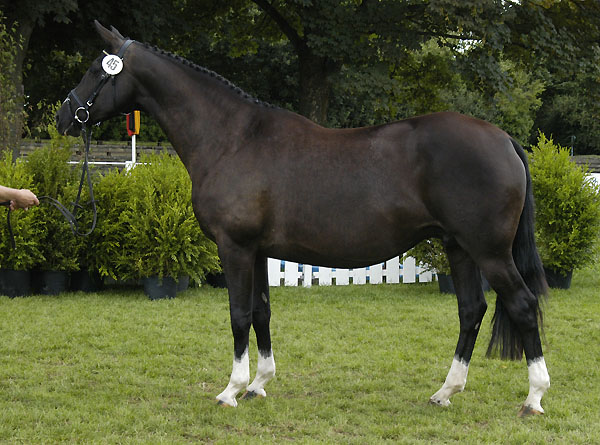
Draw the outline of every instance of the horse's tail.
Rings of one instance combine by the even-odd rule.
[[[534,209],[534,202],[531,178],[526,154],[521,145],[511,138],[514,149],[523,163],[526,173],[526,194],[524,206],[520,218],[516,235],[513,244],[512,253],[515,264],[524,281],[534,297],[534,301],[529,303],[534,305],[537,315],[540,329],[542,329],[543,316],[540,298],[547,294],[548,287],[542,263],[535,242]],[[492,336],[487,353],[488,357],[498,350],[501,359],[521,360],[523,349],[521,338],[516,326],[509,317],[500,298],[496,302],[496,307],[493,319]]]

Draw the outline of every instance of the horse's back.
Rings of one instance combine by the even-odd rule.
[[[257,148],[270,155],[260,162],[260,168],[265,170],[265,183],[269,183],[268,244],[274,257],[293,250],[292,257],[307,261],[314,257],[314,262],[327,263],[327,256],[334,258],[329,263],[334,264],[344,261],[347,265],[373,262],[406,250],[424,237],[458,229],[465,210],[490,202],[496,194],[506,196],[505,188],[512,183],[496,170],[497,163],[501,170],[514,170],[513,162],[503,162],[510,141],[506,133],[489,124],[454,113],[439,113],[378,126],[338,130],[324,128],[299,118],[287,127],[287,139],[282,134],[267,139],[278,144]],[[472,218],[482,218],[480,211]],[[513,151],[509,155],[518,160]],[[280,121],[279,128],[286,128]]]

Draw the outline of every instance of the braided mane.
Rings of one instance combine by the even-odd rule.
[[[190,61],[180,56],[151,45],[147,43],[144,43],[144,47],[153,51],[158,54],[166,56],[183,65],[191,68],[198,72],[211,77],[227,86],[241,97],[249,102],[271,108],[277,108],[276,106],[256,98],[245,92],[230,81],[224,77],[217,73],[204,67]]]

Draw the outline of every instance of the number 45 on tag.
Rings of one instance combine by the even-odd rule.
[[[123,65],[123,61],[116,55],[109,54],[103,58],[102,62],[102,66],[105,72],[110,75],[115,75],[121,72]]]

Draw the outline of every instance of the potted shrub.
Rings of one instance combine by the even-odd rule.
[[[444,249],[441,241],[437,238],[432,238],[421,242],[407,252],[407,255],[414,257],[417,263],[425,269],[436,273],[438,280],[440,292],[445,293],[455,293],[451,275],[450,266]]]
[[[39,244],[43,257],[35,266],[39,271],[39,290],[46,294],[57,294],[67,289],[69,272],[78,268],[75,237],[68,223],[63,216],[54,206],[41,201],[37,217],[43,224],[43,229],[40,234]],[[66,194],[68,183],[76,181],[76,173],[68,163],[74,139],[58,135],[54,127],[48,126],[52,138],[50,144],[34,151],[27,158],[25,165],[26,172],[32,177],[34,188],[39,196],[48,196],[58,200],[68,207],[72,198]]]
[[[16,248],[13,248],[12,239],[6,221],[7,207],[3,207],[0,211],[0,294],[12,297],[30,294],[30,270],[43,259],[40,243],[40,237],[43,232],[43,225],[40,220],[38,206],[27,211],[20,210],[10,213],[11,225]],[[20,162],[13,163],[10,151],[6,150],[0,158],[0,184],[15,188],[28,188],[34,190],[31,177],[25,170],[24,163]]]
[[[102,256],[100,248],[96,243],[100,242],[101,238],[97,236],[98,228],[98,223],[93,231],[86,236],[80,236],[89,232],[93,226],[93,211],[87,178],[80,193],[79,206],[77,214],[78,228],[80,235],[75,236],[74,240],[76,253],[77,269],[72,271],[70,275],[70,290],[91,292],[100,290],[103,286],[103,281],[98,268],[98,258]],[[68,183],[64,193],[66,202],[64,204],[69,206],[71,211],[71,203],[76,201],[79,188],[80,181]],[[94,190],[94,198],[97,208],[97,221],[100,211],[96,191],[101,175],[95,172],[91,165],[89,172]],[[81,162],[75,170],[80,173],[83,166]]]
[[[120,171],[115,168],[99,177],[97,183],[94,184],[94,196],[97,208],[97,223],[95,229],[80,247],[80,263],[86,266],[90,272],[98,272],[101,278],[110,277],[115,281],[119,281],[127,277],[132,277],[134,272],[131,261],[124,260],[118,261],[122,254],[124,243],[129,233],[128,227],[120,221],[122,215],[129,206],[132,191],[131,176],[125,171]]]
[[[120,258],[120,267],[125,262],[132,270],[133,277],[143,280],[146,293],[152,298],[173,297],[176,291],[176,283],[185,276],[191,277],[194,281],[199,282],[204,274],[219,267],[216,245],[204,236],[195,217],[191,203],[191,182],[184,166],[178,158],[164,152],[143,158],[143,162],[128,173],[131,177],[127,208],[121,212],[119,221],[127,230],[127,235],[124,240]]]
[[[421,242],[416,246],[407,252],[407,254],[414,257],[417,263],[420,263],[425,269],[436,273],[438,280],[439,288],[441,293],[447,293],[456,294],[451,274],[449,262],[441,240],[437,238],[432,238]],[[482,274],[481,278],[483,291],[489,291],[491,288],[486,278]]]
[[[546,271],[547,280],[551,287],[569,288],[573,270],[585,266],[595,260],[599,251],[600,215],[600,187],[589,177],[587,168],[579,166],[571,161],[569,149],[560,146],[540,132],[537,145],[533,147],[530,157],[530,168],[536,205],[536,235],[539,252]]]

